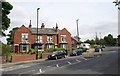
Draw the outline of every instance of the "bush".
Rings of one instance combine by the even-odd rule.
[[[42,53],[40,52],[38,52],[38,58],[42,58]]]
[[[53,52],[54,50],[54,48],[48,48],[50,49],[46,49],[45,52]]]
[[[5,57],[7,62],[10,62],[11,60],[11,58],[12,54],[11,56],[12,47],[6,44],[2,44],[2,56],[4,56]]]
[[[55,51],[66,50],[63,48],[57,48],[53,49],[53,51]]]
[[[28,52],[28,54],[36,54],[36,50],[32,49],[31,48]]]

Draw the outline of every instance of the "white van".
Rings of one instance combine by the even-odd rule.
[[[88,43],[81,43],[80,47],[83,48],[89,49],[90,48],[90,44]]]

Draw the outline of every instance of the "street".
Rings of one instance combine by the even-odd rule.
[[[86,58],[81,55],[81,56],[68,57],[63,59],[55,60],[50,60],[39,62],[34,62],[23,64],[16,65],[4,68],[2,68],[2,73],[5,74],[17,74],[21,75],[22,74],[118,74],[118,60],[119,62],[118,57],[119,57],[118,54],[118,48],[116,47],[106,47],[104,50],[102,55],[100,56],[96,56],[92,58]]]

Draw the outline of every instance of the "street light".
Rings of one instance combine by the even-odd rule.
[[[76,20],[77,28],[77,32],[78,42],[79,40],[79,32],[78,25],[78,21],[79,19]]]
[[[39,19],[38,14],[39,16],[39,9],[41,8],[37,8],[37,51],[36,49],[37,52],[36,59],[38,59],[38,23]]]
[[[119,3],[120,5],[120,0],[116,0],[112,2],[115,3],[115,6],[118,6],[119,11],[120,10]]]

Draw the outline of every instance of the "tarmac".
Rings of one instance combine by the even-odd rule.
[[[17,65],[24,64],[32,62],[41,62],[47,60],[47,58],[45,59],[40,59],[36,60],[24,61],[17,62],[9,63],[0,64],[0,68],[5,68],[13,65]],[[96,55],[100,55],[100,53],[98,52],[94,52],[94,49],[89,49],[89,51],[88,49],[86,53],[85,51],[82,55],[82,56],[88,58],[86,57],[90,58],[88,57],[94,57]]]

